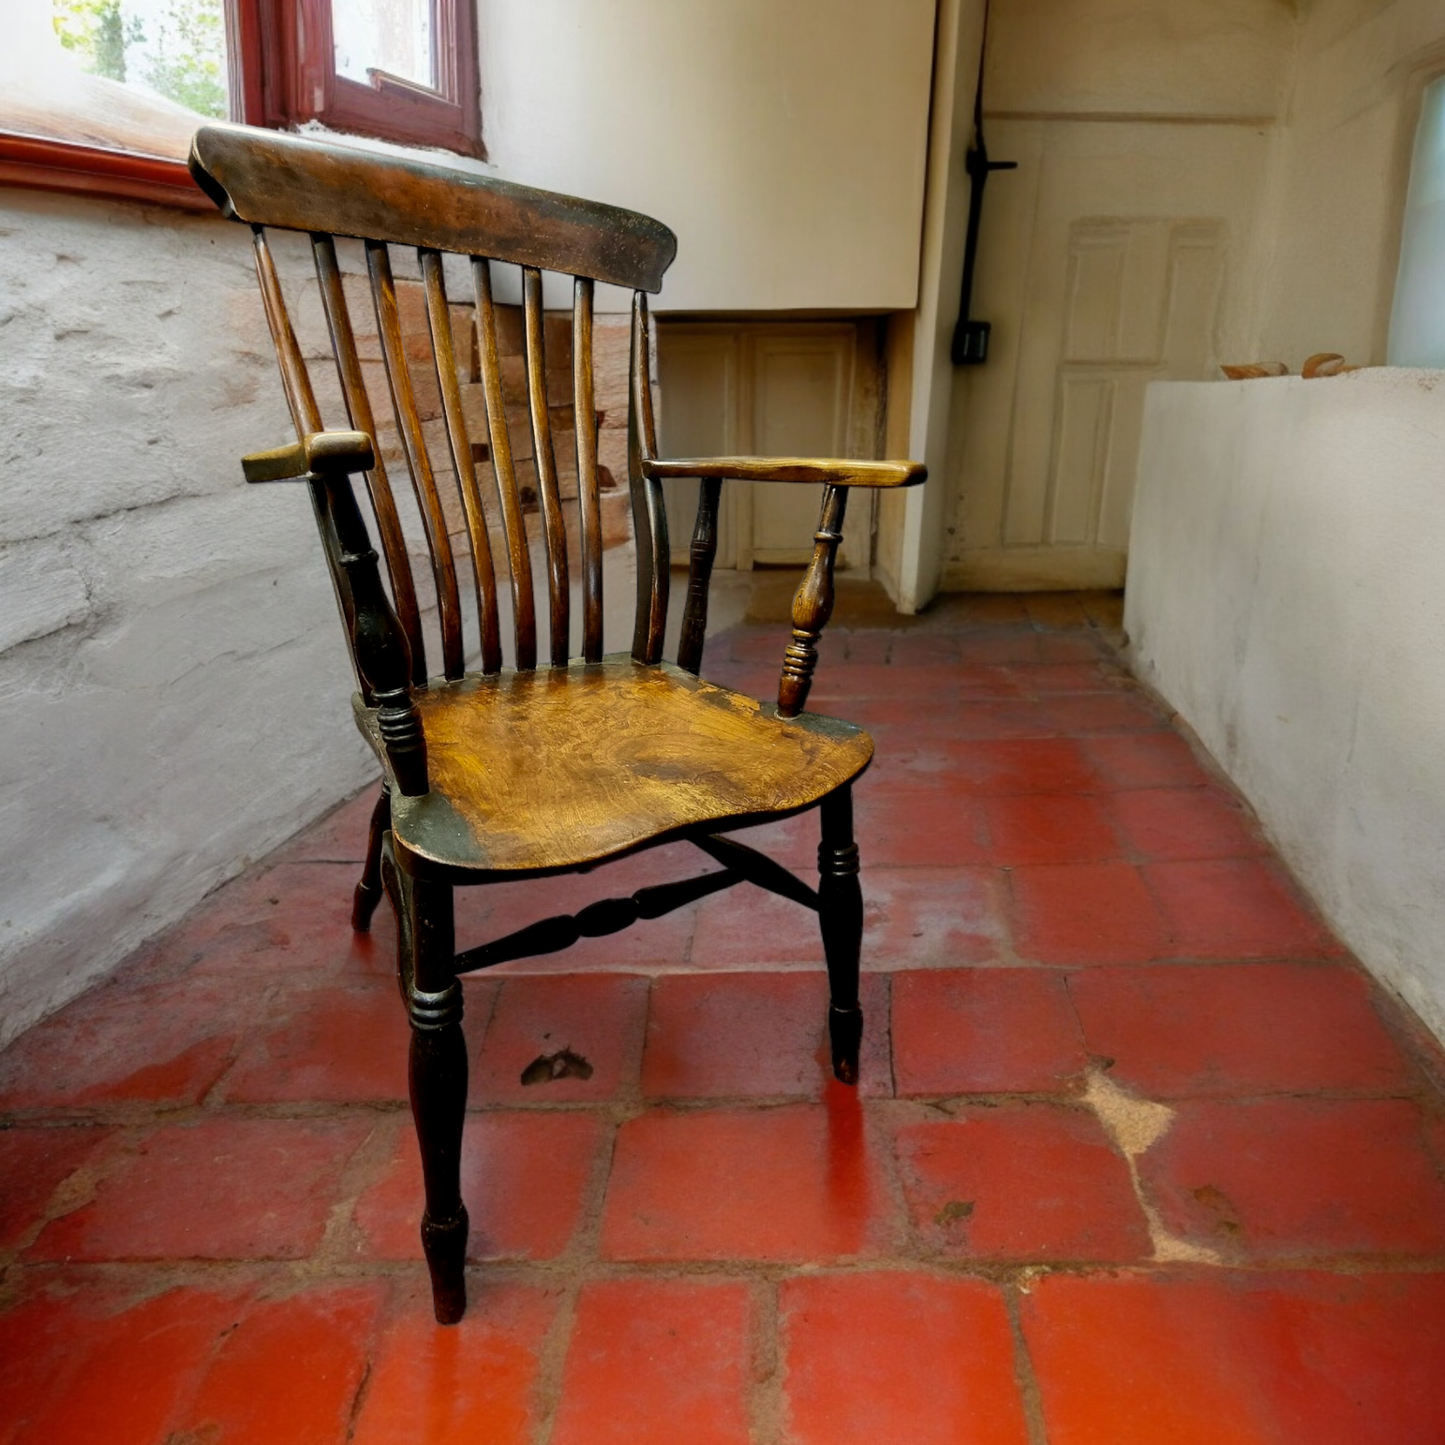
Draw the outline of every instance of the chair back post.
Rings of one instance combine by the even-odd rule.
[[[649,324],[646,294],[640,290],[634,292],[630,357],[630,399],[628,437],[630,488],[636,549],[637,600],[632,655],[636,662],[652,665],[661,662],[669,598],[670,560],[667,520],[662,482],[643,473],[642,462],[658,456],[652,402]]]
[[[700,482],[698,510],[690,550],[689,581],[678,651],[678,666],[696,675],[700,673],[705,639],[710,581],[718,542],[718,513],[722,479],[704,477]]]

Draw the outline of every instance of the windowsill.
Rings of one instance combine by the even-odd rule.
[[[9,77],[0,95],[0,184],[143,201],[203,212],[215,209],[191,178],[185,163],[191,136],[205,119],[169,102],[108,79],[57,65],[37,66],[29,77]]]

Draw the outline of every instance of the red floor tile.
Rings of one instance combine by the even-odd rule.
[[[246,1048],[225,1082],[225,1098],[232,1102],[272,1102],[286,1100],[342,1102],[376,1102],[406,1099],[410,1028],[396,987],[377,983],[369,988],[325,988],[286,990],[271,1011],[271,1019]],[[472,985],[467,986],[468,1012],[473,1004]]]
[[[619,1132],[603,1218],[602,1253],[609,1259],[780,1260],[828,1260],[861,1255],[879,1246],[889,1226],[885,1188],[856,1092],[834,1084],[823,1106],[794,1106],[765,1110],[652,1111],[626,1123]]]
[[[877,663],[850,661],[847,665],[819,668],[810,694],[809,707],[827,713],[842,710],[846,716],[846,705],[854,699],[895,697],[902,687],[923,706],[931,699],[955,699],[966,689],[968,670],[954,663],[919,663],[904,669]]]
[[[1244,809],[1213,787],[1182,787],[1165,789],[1138,789],[1118,792],[1109,802],[1113,817],[1129,845],[1139,853],[1155,859],[1197,859],[1245,857],[1265,851]]]
[[[1130,687],[1130,676],[1115,663],[1098,660],[1042,663],[1008,669],[1016,677],[1024,691],[1031,696],[1046,696],[1057,694],[1111,692]]]
[[[784,1439],[801,1445],[873,1445],[894,1441],[917,1445],[1025,1445],[1029,1438],[1014,1374],[1013,1347],[1008,1319],[999,1289],[979,1281],[899,1272],[793,1277],[782,1284],[779,1303],[787,1405]]]
[[[235,1324],[245,1307],[242,1289],[171,1288],[150,1298],[124,1299],[114,1287],[97,1280],[81,1283],[69,1297],[35,1297],[0,1317],[0,1429],[8,1445],[55,1445],[103,1441],[107,1445],[151,1445],[173,1438],[169,1429],[221,1335]]]
[[[1109,787],[1116,789],[1148,788],[1204,785],[1211,781],[1185,739],[1171,730],[1147,734],[1133,733],[1121,736],[1091,736],[1081,740],[1081,745],[1089,761]]]
[[[1013,740],[981,740],[950,747],[947,758],[947,778],[958,785],[984,795],[1084,792],[1098,788],[1098,777],[1078,740],[1059,738]]]
[[[690,954],[691,965],[704,968],[757,968],[792,962],[823,963],[823,951],[817,913],[799,904],[746,883],[704,899],[698,906]],[[863,862],[864,876],[865,927],[875,909],[870,904],[868,883],[869,867],[866,857]],[[811,886],[816,883],[816,871],[796,869]]]
[[[988,868],[881,868],[864,870],[862,881],[865,900],[865,928],[862,959],[863,969],[894,970],[902,968],[947,966],[990,961],[1001,957],[1008,942],[1005,920],[1006,876],[1001,870]]]
[[[195,1398],[180,1412],[171,1440],[224,1441],[231,1445],[309,1445],[346,1439],[354,1402],[366,1373],[371,1338],[382,1303],[384,1287],[377,1284],[316,1285],[287,1296],[251,1305],[234,1329],[227,1332],[203,1375]]]
[[[116,1163],[98,1185],[94,1199],[47,1226],[28,1254],[35,1259],[251,1259],[304,1257],[319,1243],[336,1196],[340,1172],[372,1126],[363,1120],[270,1120],[215,1117],[196,1124],[164,1124],[139,1141],[135,1154]]]
[[[1411,1101],[1280,1099],[1244,1103],[1194,1102],[1182,1105],[1169,1133],[1139,1160],[1141,1178],[1170,1232],[1220,1251],[1225,1257],[1320,1258],[1339,1255],[1432,1256],[1445,1252],[1445,1185],[1425,1146],[1420,1109]]]
[[[623,1279],[590,1283],[580,1294],[565,1366],[561,1398],[549,1445],[674,1445],[747,1445],[751,1438],[748,1405],[751,1366],[749,1293],[746,1285],[703,1280]]]
[[[605,1120],[590,1112],[527,1111],[469,1114],[463,1135],[462,1195],[472,1221],[467,1253],[471,1259],[548,1259],[565,1252],[581,1222],[600,1155],[611,1131]],[[353,1216],[358,1238],[357,1253],[366,1257],[421,1260],[419,1225],[424,1200],[419,1151],[410,1118],[397,1121],[393,1154],[377,1180],[358,1199]]]
[[[1134,1194],[1126,1161],[1112,1147],[1094,1116],[1084,1111],[1041,1103],[963,1110],[947,1122],[912,1124],[897,1129],[896,1145],[913,1224],[925,1248],[951,1255],[981,1259],[1051,1261],[1146,1259],[1153,1253],[1146,1223]]]
[[[992,860],[1000,866],[1104,861],[1121,856],[1120,840],[1101,801],[1089,795],[1033,794],[987,798],[985,807]]]
[[[540,1413],[537,1391],[538,1361],[557,1310],[557,1297],[538,1289],[514,1285],[481,1284],[475,1277],[469,1280],[469,1312],[457,1326],[437,1327],[424,1286],[402,1299],[383,1329],[349,1445],[530,1445]]]
[[[1022,1302],[1024,1333],[1039,1385],[1049,1445],[1301,1445],[1401,1445],[1445,1439],[1445,1375],[1439,1368],[1440,1346],[1445,1337],[1445,1277],[1438,1275],[1234,1275],[1215,1271],[1094,1277],[1049,1276],[1033,1286]]]
[[[1114,733],[1163,728],[1166,724],[1161,712],[1139,693],[1120,693],[1068,694],[1053,695],[1033,705],[1047,719],[1059,734],[1080,736],[1098,733]]]
[[[1251,859],[1189,862],[1167,862],[1148,865],[1144,871],[1173,935],[1172,953],[1182,957],[1235,958],[1339,953],[1339,946],[1326,931],[1296,900],[1288,887],[1267,863]]]
[[[926,1095],[996,1092],[1060,1092],[1073,1086],[1087,1065],[1082,1038],[1063,977],[1036,969],[976,968],[899,973],[893,977],[892,1006],[893,1069],[899,1095]]]
[[[584,975],[513,977],[503,980],[476,1058],[471,1081],[471,1102],[520,1102],[542,1104],[607,1100],[635,1086],[644,1022],[648,981],[631,976]],[[523,1074],[540,1060],[559,1056],[565,1052],[582,1061],[548,1078],[540,1067],[530,1076],[540,1081],[523,1083]]]
[[[960,660],[966,665],[1004,665],[1034,663],[1042,660],[1039,637],[1033,631],[1020,628],[1000,628],[962,634],[957,641]]]
[[[1366,979],[1346,967],[1295,963],[1091,969],[1072,976],[1069,986],[1090,1054],[1111,1059],[1110,1078],[1148,1098],[1311,1090],[1408,1091],[1418,1086],[1417,1075],[1372,1008]]]
[[[855,831],[863,867],[890,866],[958,867],[993,863],[981,807],[976,799],[941,782],[917,784],[899,775],[888,788],[860,790],[856,808]]]
[[[643,1094],[652,1099],[687,1099],[786,1096],[817,1098],[832,1074],[827,1043],[828,982],[822,971],[780,973],[685,974],[661,978],[652,985],[642,1077]],[[880,978],[867,976],[860,992],[865,1015],[865,1048],[861,1071],[865,1093],[886,1089],[888,1076],[886,991]]]
[[[48,1127],[0,1129],[0,1251],[13,1250],[40,1220],[56,1189],[91,1157],[113,1133],[105,1128]]]
[[[302,974],[351,977],[364,971],[389,976],[394,972],[395,927],[391,907],[384,901],[375,914],[370,935],[354,935],[350,926],[352,899],[360,868],[355,864],[298,862],[268,866],[246,874],[218,891],[165,941],[168,952],[194,959],[193,967],[200,973],[235,976],[282,973],[293,979]]]
[[[896,667],[949,663],[956,663],[959,659],[959,643],[956,636],[946,633],[913,632],[892,636],[888,659]],[[866,633],[852,633],[848,645],[850,660],[858,640],[871,635]],[[877,637],[884,634],[870,634]]]
[[[102,986],[20,1037],[0,1058],[0,1110],[72,1110],[116,1103],[192,1104],[201,1100],[229,1066],[251,1010],[252,998],[213,981],[191,979],[138,989],[119,983]]]
[[[1169,953],[1169,936],[1159,908],[1138,869],[1121,861],[1073,865],[1018,867],[1011,871],[1015,946],[1021,957],[1045,963],[1076,964],[1143,962]]]

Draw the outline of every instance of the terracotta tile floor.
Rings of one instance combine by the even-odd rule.
[[[450,1331],[432,1324],[415,1231],[420,1173],[405,1104],[405,1027],[390,976],[393,924],[354,938],[345,921],[371,795],[356,799],[227,888],[98,988],[17,1042],[0,1060],[0,1442],[215,1445],[219,1442],[773,1442],[920,1445],[1432,1445],[1445,1441],[1445,1116],[1440,1054],[1333,940],[1271,855],[1249,815],[1115,661],[1099,598],[954,601],[920,623],[841,627],[828,638],[816,702],[874,727],[880,758],[858,792],[867,909],[864,1084],[855,1093],[830,1083],[822,1066],[824,983],[812,916],[746,886],[649,926],[473,980],[466,991],[473,1080],[464,1183],[474,1222],[469,1317]],[[571,881],[462,894],[461,946],[543,915],[709,865],[672,847]],[[712,642],[709,671],[720,680],[770,687],[780,631],[746,624]],[[527,1064],[564,1046],[588,1061],[588,1076],[522,1084]],[[761,830],[778,858],[811,866],[812,821]]]

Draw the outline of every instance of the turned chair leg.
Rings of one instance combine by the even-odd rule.
[[[371,920],[383,894],[381,879],[381,857],[383,836],[391,827],[389,789],[384,785],[370,817],[367,849],[362,876],[355,889],[351,922],[355,932],[369,932]]]
[[[468,1082],[468,1062],[461,1024],[463,1012],[462,987],[456,978],[452,886],[400,876],[397,880],[405,908],[399,931],[400,971],[412,1031],[410,1050],[410,1097],[423,1167],[425,1204],[420,1230],[431,1279],[436,1320],[444,1325],[459,1322],[466,1308],[464,1269],[469,1223],[460,1194],[460,1156]]]
[[[863,1020],[859,999],[859,972],[863,918],[858,849],[854,840],[851,784],[827,796],[821,803],[821,839],[819,847],[819,916],[830,985],[829,1032],[834,1076],[842,1082],[855,1085],[858,1079]]]

